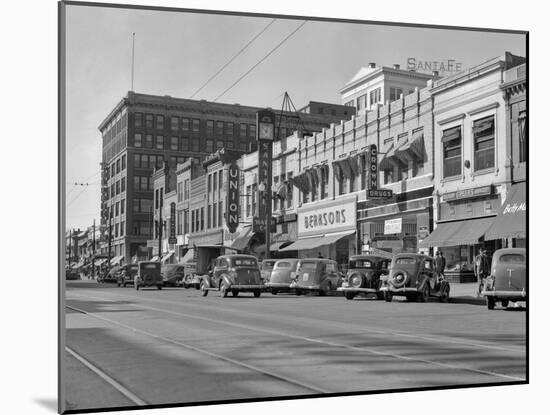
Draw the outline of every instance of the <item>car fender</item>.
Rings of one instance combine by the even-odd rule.
[[[222,280],[230,287],[235,284],[235,283],[231,277],[227,274],[222,274],[220,277],[220,283]]]
[[[426,284],[428,284],[430,290],[430,294],[433,289],[434,288],[430,286],[430,278],[425,274],[421,274],[418,278],[422,280],[418,286],[418,290],[421,291],[423,290]]]
[[[209,276],[203,275],[205,276],[201,276],[200,280],[202,285],[202,283],[203,281],[205,285],[207,289],[208,288],[212,287],[211,281]]]

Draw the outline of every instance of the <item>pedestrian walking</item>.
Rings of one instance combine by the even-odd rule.
[[[490,267],[489,258],[487,254],[487,250],[482,247],[479,250],[479,254],[475,257],[474,264],[474,272],[476,276],[477,280],[477,297],[481,297],[481,293],[485,284],[485,281],[490,272]]]
[[[438,251],[436,254],[435,263],[435,267],[436,275],[438,279],[443,278],[445,278],[444,272],[446,264],[446,260],[441,251]]]

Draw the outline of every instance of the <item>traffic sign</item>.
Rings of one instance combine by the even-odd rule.
[[[367,192],[367,197],[371,199],[385,199],[392,198],[393,196],[393,191],[390,189],[368,189]]]

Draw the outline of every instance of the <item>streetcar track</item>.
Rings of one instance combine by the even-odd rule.
[[[186,349],[206,355],[210,357],[230,363],[265,375],[272,378],[292,384],[317,393],[330,393],[330,391],[323,389],[305,382],[300,381],[289,377],[285,375],[281,375],[229,357],[225,356],[173,339],[155,334],[105,317],[99,316],[95,313],[91,313],[84,310],[66,305],[66,307],[73,310],[127,329],[135,333],[139,333],[146,336],[182,347]]]
[[[81,355],[69,347],[65,345],[65,350],[76,359],[86,367],[93,372],[128,399],[136,405],[141,406],[148,405],[148,403],[140,398],[132,392],[119,382],[110,376],[98,367],[85,358]]]
[[[482,348],[492,350],[497,350],[515,353],[520,353],[525,351],[525,347],[507,347],[470,341],[466,341],[458,339],[441,336],[429,336],[397,331],[390,331],[374,327],[357,326],[349,323],[333,322],[326,322],[328,325],[340,328],[345,327],[357,333],[370,333],[422,340],[447,344],[468,346],[476,348]],[[172,304],[180,306],[191,306],[187,303],[151,298],[147,298],[147,301],[155,302],[165,304]],[[297,316],[293,316],[292,320],[300,320],[306,324],[312,319]],[[116,295],[126,298],[138,299],[141,297],[130,295]],[[105,301],[105,298],[89,296],[81,296],[84,298],[97,299]],[[233,313],[238,313],[238,310],[232,309],[224,309],[224,313],[230,312]],[[267,315],[261,313],[261,310],[254,312],[257,314]],[[205,307],[211,310],[211,303],[208,303],[209,307]],[[112,302],[116,303],[116,300],[106,300]],[[192,306],[198,306],[194,302]]]
[[[278,331],[271,330],[225,321],[199,316],[146,306],[140,304],[139,307],[153,311],[210,322],[218,325],[231,326],[251,331],[294,339],[319,344],[361,352],[364,352],[379,356],[383,356],[401,360],[426,364],[453,370],[463,371],[516,381],[524,381],[524,378],[496,372],[444,363],[421,358],[411,357],[400,354],[375,350],[371,348],[353,346],[341,343],[290,334]],[[94,313],[86,313],[103,320],[112,322],[132,330],[139,330],[126,325],[98,316]],[[99,297],[81,296],[82,298],[97,299],[117,303],[114,301]],[[159,339],[163,336],[157,336]]]

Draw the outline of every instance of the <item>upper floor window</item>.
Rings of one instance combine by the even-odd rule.
[[[181,121],[181,128],[183,132],[188,132],[189,130],[189,119],[187,118],[182,118]]]
[[[134,118],[134,124],[135,128],[142,128],[143,123],[143,119],[142,118],[143,114],[141,113],[135,113]]]
[[[161,135],[157,135],[156,138],[156,148],[162,150],[164,149],[164,137]]]
[[[170,150],[175,151],[179,150],[178,149],[178,137],[174,136],[173,135],[170,139]]]
[[[403,94],[403,90],[402,88],[390,87],[390,101],[394,101],[400,99],[401,94]]]
[[[241,123],[239,126],[239,133],[240,137],[247,137],[247,124],[245,124]]]
[[[461,175],[461,154],[462,146],[461,127],[457,126],[443,131],[442,141],[443,149],[443,177],[451,177]]]
[[[121,162],[121,170],[125,170],[126,168],[126,155],[122,155]]]
[[[153,115],[151,114],[146,114],[145,117],[145,127],[148,128],[153,128]]]
[[[171,130],[174,131],[178,131],[179,127],[179,118],[177,117],[172,116],[170,119],[171,123]]]
[[[116,172],[119,173],[120,171],[120,159],[117,159],[116,164]]]
[[[370,106],[374,106],[373,105],[378,103],[381,102],[381,87],[378,88],[374,90],[369,93]]]
[[[222,138],[223,136],[223,129],[224,123],[221,121],[217,121],[216,124],[216,137],[218,138]]]
[[[156,118],[156,128],[159,129],[164,129],[164,116],[162,115],[157,115]]]
[[[256,125],[254,124],[250,124],[249,127],[249,137],[254,138],[256,138]]]
[[[199,132],[200,130],[200,120],[198,119],[193,119],[192,122],[192,126],[193,132]]]
[[[349,101],[344,104],[346,106],[348,106],[353,107],[354,105],[354,101],[352,100],[353,101]]]
[[[526,111],[520,111],[518,118],[519,142],[519,162],[526,162],[526,152],[527,132]]]
[[[495,166],[495,133],[494,116],[490,116],[474,121],[473,131],[474,141],[474,170],[477,171],[492,168]]]
[[[134,137],[134,146],[137,147],[142,147],[142,135],[140,134],[135,134]]]
[[[144,147],[147,148],[152,149],[153,147],[153,138],[152,134],[146,134],[145,137],[145,143]]]
[[[225,135],[231,137],[233,136],[233,123],[231,122],[226,122],[224,126],[225,131]]]
[[[214,121],[212,120],[207,120],[206,125],[206,133],[207,137],[213,137],[214,133]]]

